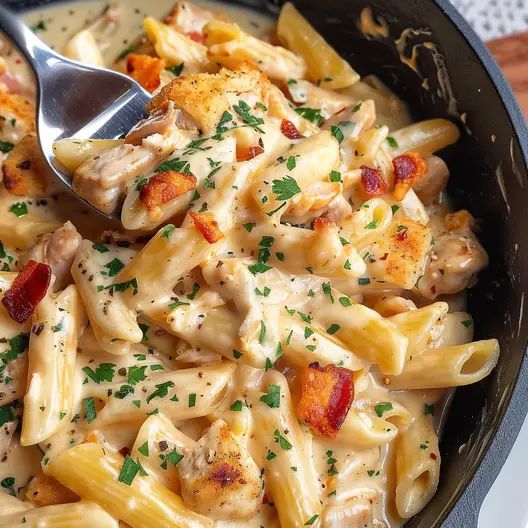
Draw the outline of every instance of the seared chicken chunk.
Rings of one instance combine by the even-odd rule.
[[[68,284],[72,282],[70,271],[78,248],[81,242],[82,238],[72,223],[68,221],[53,233],[44,234],[37,243],[20,258],[21,265],[31,260],[44,263],[49,265],[56,280],[53,287],[55,291],[65,288]]]
[[[417,288],[421,294],[430,299],[435,299],[438,295],[447,294],[454,294],[474,285],[476,281],[476,275],[488,265],[488,255],[477,239],[474,233],[474,219],[468,211],[463,210],[443,216],[438,214],[443,209],[440,207],[435,209],[437,215],[431,215],[434,236],[424,273],[417,284]]]
[[[170,114],[170,119],[161,119],[160,114],[153,116],[132,131],[129,137],[129,141],[139,142],[143,134],[141,130],[148,131],[149,126],[153,130],[161,130],[142,139],[140,144],[135,145],[128,143],[115,147],[86,159],[75,171],[73,175],[73,190],[103,212],[109,214],[115,211],[120,205],[125,193],[127,185],[133,179],[152,170],[165,157],[178,148],[183,146],[189,142],[190,138],[189,134],[181,132],[173,126],[177,115],[171,108],[165,108],[166,112]]]
[[[248,519],[257,511],[262,499],[262,483],[259,469],[245,448],[240,445],[224,421],[218,420],[212,424],[207,433],[201,438],[193,451],[182,459],[178,466],[181,482],[181,490],[184,501],[194,511],[218,520]]]

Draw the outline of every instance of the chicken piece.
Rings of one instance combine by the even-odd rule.
[[[125,193],[128,182],[134,178],[150,171],[168,154],[189,141],[189,137],[169,127],[165,134],[154,134],[143,139],[141,145],[126,144],[117,146],[85,160],[75,171],[73,175],[73,190],[103,212],[109,214],[113,212],[118,208]]]
[[[35,133],[36,110],[34,104],[20,95],[0,90],[0,139],[11,144],[16,144],[26,135]]]
[[[329,90],[319,87],[308,81],[299,79],[288,83],[287,89],[294,103],[302,105],[296,111],[301,115],[312,118],[310,120],[319,125],[324,120],[335,114],[340,112],[354,103],[354,99],[348,95]],[[308,115],[304,109],[311,109],[319,111],[319,115],[312,116],[310,112]]]
[[[389,296],[384,296],[374,304],[373,309],[384,317],[390,317],[397,314],[406,312],[417,309],[415,303],[409,299],[394,295],[387,295]]]
[[[430,205],[438,200],[440,193],[443,192],[447,184],[450,174],[449,169],[444,161],[440,157],[432,155],[426,158],[427,166],[427,171],[423,176],[413,187],[414,190],[424,205]]]
[[[26,488],[26,500],[38,507],[59,504],[78,502],[81,498],[52,477],[45,475],[42,473],[32,478]]]
[[[19,142],[9,154],[2,167],[4,186],[10,194],[17,196],[23,196],[40,197],[49,194],[48,169],[44,160],[36,137],[32,135],[27,135]]]
[[[269,88],[269,82],[264,75],[247,65],[240,69],[235,71],[223,69],[217,74],[204,73],[192,74],[177,78],[167,85],[153,98],[147,106],[149,112],[165,108],[169,101],[174,101],[175,107],[182,110],[194,120],[203,133],[207,135],[214,132],[224,112],[230,110],[232,105],[249,98],[252,103],[260,102],[266,105]]]
[[[17,428],[18,424],[18,419],[13,419],[6,422],[0,427],[0,459],[5,461],[9,451],[9,449],[13,440],[14,434]]]
[[[429,253],[424,273],[416,285],[419,292],[429,299],[434,299],[441,294],[454,294],[474,285],[476,281],[476,275],[488,265],[488,256],[473,232],[475,223],[469,212],[463,210],[453,214],[448,214],[440,218],[436,215],[431,216],[434,238]]]
[[[228,21],[227,16],[222,13],[217,13],[202,8],[184,0],[180,0],[167,17],[165,18],[164,23],[168,25],[196,41],[202,42],[201,36],[204,27],[209,21],[216,20],[221,20]]]
[[[19,262],[23,265],[31,260],[47,264],[51,267],[52,273],[56,279],[53,285],[53,290],[58,291],[63,289],[72,282],[70,271],[72,265],[78,248],[79,248],[82,238],[72,223],[68,221],[53,233],[47,233],[41,236],[40,240],[30,249],[24,254],[20,258]]]
[[[143,139],[154,134],[166,134],[171,127],[175,126],[178,128],[188,130],[196,129],[196,123],[181,111],[174,108],[174,105],[171,101],[166,108],[154,110],[148,117],[140,121],[130,130],[126,136],[126,142],[135,145],[140,145]]]
[[[9,361],[5,369],[0,375],[0,405],[6,405],[16,400],[21,398],[25,395],[27,386],[27,380],[28,362],[27,353],[23,353],[23,354]]]
[[[368,273],[372,280],[384,281],[393,286],[397,286],[406,289],[412,289],[424,270],[432,236],[428,227],[405,216],[393,221],[385,233],[367,248],[369,257],[365,259]]]
[[[217,520],[227,520],[248,519],[255,514],[262,501],[262,483],[259,469],[246,449],[240,445],[223,420],[217,420],[211,426],[205,435],[200,439],[192,452],[184,457],[177,466],[180,475],[182,496],[187,506],[197,512]]]

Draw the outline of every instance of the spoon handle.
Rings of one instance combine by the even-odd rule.
[[[40,74],[50,66],[47,61],[50,57],[57,58],[61,57],[52,50],[25,25],[19,17],[14,14],[8,9],[0,5],[0,31],[5,33],[6,35],[18,49],[24,57],[38,78]]]

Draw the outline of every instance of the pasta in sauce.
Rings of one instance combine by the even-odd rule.
[[[437,489],[441,463],[438,440],[443,411],[453,388],[482,380],[496,365],[500,351],[496,340],[473,341],[473,319],[464,309],[464,289],[472,287],[488,259],[475,234],[477,224],[468,211],[450,211],[444,192],[450,170],[436,152],[458,140],[458,127],[443,118],[411,123],[405,105],[374,76],[361,79],[290,3],[283,7],[276,25],[237,24],[237,11],[179,1],[165,18],[144,17],[144,35],[117,54],[107,43],[124,28],[123,7],[112,6],[71,38],[63,48],[73,59],[123,70],[153,93],[148,116],[123,139],[61,141],[55,145],[56,157],[72,175],[75,191],[106,212],[122,212],[119,229],[92,219],[49,181],[35,138],[33,87],[13,51],[4,43],[0,65],[0,148],[3,160],[0,196],[0,406],[0,526],[172,527],[395,528],[423,509]]]

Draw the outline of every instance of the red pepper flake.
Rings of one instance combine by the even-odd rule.
[[[413,151],[409,151],[393,159],[394,188],[393,195],[395,200],[400,201],[404,199],[407,193],[422,177],[426,173],[428,168],[427,163],[423,157],[418,153]]]
[[[301,377],[301,397],[298,407],[298,417],[303,420],[315,431],[328,438],[334,438],[337,434],[346,417],[354,398],[353,372],[345,368],[335,366],[331,364],[323,367],[317,362],[310,364]]]
[[[314,230],[318,231],[324,229],[331,227],[336,224],[327,218],[320,217],[322,218],[317,218],[315,219],[313,224]]]
[[[268,497],[266,493],[264,493],[262,500],[262,504],[268,504],[269,502],[269,501]]]
[[[283,135],[290,139],[300,139],[304,137],[297,129],[293,123],[289,120],[283,119],[281,123],[281,131]]]
[[[124,457],[128,455],[130,455],[131,450],[127,447],[126,446],[119,449],[119,453]]]
[[[436,461],[438,457],[437,456],[435,453],[430,453],[430,457],[431,459]]]
[[[19,273],[2,299],[2,303],[11,318],[19,323],[25,322],[32,314],[34,310],[46,294],[51,278],[51,268],[46,264],[30,260]]]
[[[261,146],[250,146],[247,151],[242,153],[237,153],[237,161],[246,161],[252,159],[261,154],[265,151],[264,150]]]
[[[192,31],[190,32],[185,33],[186,36],[196,42],[202,44],[204,43],[204,38],[202,32]]]
[[[385,253],[383,256],[378,259],[379,260],[383,261],[387,259],[388,258],[388,254],[390,253]]]
[[[436,294],[437,292],[436,286],[434,285],[432,286],[431,286],[430,290],[432,294]]]
[[[395,238],[399,241],[403,241],[407,239],[407,231],[405,230],[403,231],[401,231],[395,234]]]
[[[387,186],[385,181],[381,172],[377,169],[363,165],[360,167],[361,171],[361,181],[365,197],[368,198],[385,194],[387,191]]]
[[[195,225],[205,239],[211,244],[215,243],[225,236],[220,229],[213,213],[209,211],[203,212],[196,212],[190,211],[189,213]]]

